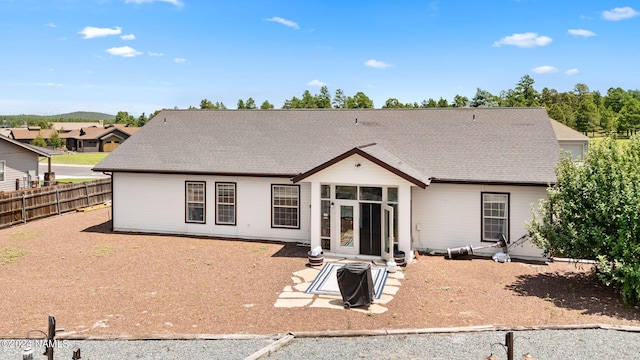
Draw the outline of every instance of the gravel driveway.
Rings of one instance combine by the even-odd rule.
[[[66,341],[55,352],[56,359],[71,359],[73,349],[80,348],[82,359],[118,360],[123,359],[221,359],[263,359],[286,360],[300,359],[315,360],[340,359],[483,359],[492,353],[498,359],[507,359],[504,346],[506,332],[502,331],[432,334],[318,338],[297,338],[270,354],[260,357],[259,351],[276,342],[275,338],[264,338],[240,340],[107,341]],[[522,355],[528,353],[540,360],[627,359],[640,359],[640,333],[598,329],[582,330],[553,330],[519,331],[514,333],[514,359],[522,359]],[[21,349],[0,346],[0,359],[21,359]]]

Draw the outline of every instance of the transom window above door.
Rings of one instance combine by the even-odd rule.
[[[381,187],[360,187],[359,190],[359,200],[378,201],[382,201],[383,196],[383,192]]]
[[[336,199],[355,200],[357,200],[358,191],[358,187],[356,186],[343,186],[337,185],[336,188]]]
[[[335,185],[335,200],[354,200],[376,202],[381,202],[385,201],[390,202],[398,202],[397,193],[398,189],[394,187],[359,186],[345,185]],[[321,185],[321,198],[325,199],[329,199],[331,194],[331,185]]]

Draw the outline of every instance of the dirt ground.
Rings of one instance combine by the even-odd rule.
[[[382,314],[368,314],[354,311],[317,308],[276,308],[274,304],[285,287],[292,285],[292,273],[304,269],[307,262],[306,248],[291,244],[143,234],[114,233],[110,231],[110,208],[87,212],[66,214],[0,230],[0,337],[24,337],[28,330],[47,330],[47,315],[53,315],[67,334],[94,336],[147,336],[153,334],[270,334],[303,331],[375,329],[404,329],[490,325],[513,327],[576,324],[610,324],[640,326],[640,309],[623,305],[615,291],[598,284],[589,268],[566,263],[532,264],[518,262],[496,263],[489,259],[447,260],[440,256],[422,256],[402,270],[405,276],[394,299],[384,306],[390,310]]]

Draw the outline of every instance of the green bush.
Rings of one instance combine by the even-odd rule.
[[[623,143],[610,139],[591,143],[591,147],[584,162],[576,162],[567,157],[561,159],[556,169],[557,183],[549,187],[547,200],[543,201],[528,228],[533,243],[551,256],[590,259],[597,260],[597,274],[600,281],[619,290],[626,304],[640,304],[640,165],[640,137],[633,137],[631,141]]]
[[[30,142],[31,145],[42,147],[46,147],[47,146],[47,142],[46,141],[42,136],[41,134],[38,134],[37,137]]]

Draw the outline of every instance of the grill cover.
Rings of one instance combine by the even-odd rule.
[[[336,270],[337,280],[345,308],[369,305],[372,303],[374,296],[374,289],[371,271],[371,264],[357,262],[355,263],[348,263]]]

